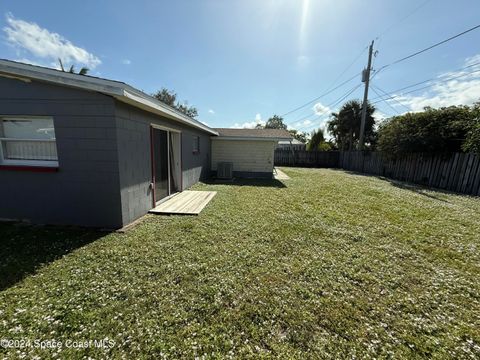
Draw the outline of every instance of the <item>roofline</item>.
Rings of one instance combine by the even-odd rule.
[[[211,137],[212,140],[235,140],[244,141],[248,140],[259,141],[272,141],[276,142],[285,140],[290,142],[290,138],[276,137],[261,137],[255,136],[257,137],[249,136],[224,136],[220,135],[215,137]]]
[[[25,81],[32,79],[60,85],[90,91],[96,91],[111,96],[120,101],[155,114],[164,116],[204,131],[217,136],[218,132],[198,121],[187,116],[175,109],[161,102],[139,90],[123,82],[95,77],[64,72],[54,69],[2,59],[0,59],[0,76],[15,78]]]
[[[287,141],[291,143],[299,145],[302,144],[304,145],[307,144],[300,141],[297,140],[297,142],[294,141],[297,139],[293,138],[291,138],[287,140],[285,139],[280,141]]]

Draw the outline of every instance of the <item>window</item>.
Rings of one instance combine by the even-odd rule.
[[[198,136],[193,136],[193,153],[199,153],[200,151],[200,137]]]
[[[58,162],[54,124],[52,118],[48,117],[5,116],[0,118],[0,164],[11,165],[55,166],[58,166]]]

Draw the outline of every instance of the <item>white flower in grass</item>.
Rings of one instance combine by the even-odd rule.
[[[23,331],[23,329],[21,325],[18,325],[13,328],[9,329],[9,332],[16,333],[24,332]]]

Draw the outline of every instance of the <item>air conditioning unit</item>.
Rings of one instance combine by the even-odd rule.
[[[233,177],[233,163],[229,162],[219,162],[217,166],[217,178],[222,179],[232,179]]]

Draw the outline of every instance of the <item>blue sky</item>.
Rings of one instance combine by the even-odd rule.
[[[322,94],[334,84],[338,84],[360,72],[367,60],[366,46],[375,38],[377,54],[374,65],[375,69],[480,23],[480,2],[476,0],[402,0],[263,0],[93,1],[84,1],[71,5],[63,1],[5,1],[0,2],[0,57],[55,67],[55,60],[59,55],[68,63],[90,66],[92,75],[124,81],[148,93],[164,87],[172,89],[199,109],[199,119],[214,127],[253,126],[274,114],[283,114]],[[394,92],[396,99],[377,103],[379,118],[411,110],[416,111],[427,105],[436,106],[465,103],[470,104],[480,98],[480,72],[468,73],[480,69],[480,29],[416,57],[380,71],[372,82],[375,87],[369,98],[377,98],[380,89],[389,92],[432,77],[438,84],[413,93]],[[323,126],[330,112],[336,108],[332,103],[360,83],[360,76],[332,93],[285,117],[289,125],[304,131]],[[349,98],[361,98],[360,86]],[[359,59],[342,76],[337,78],[357,57]],[[458,70],[470,64],[469,70]]]

